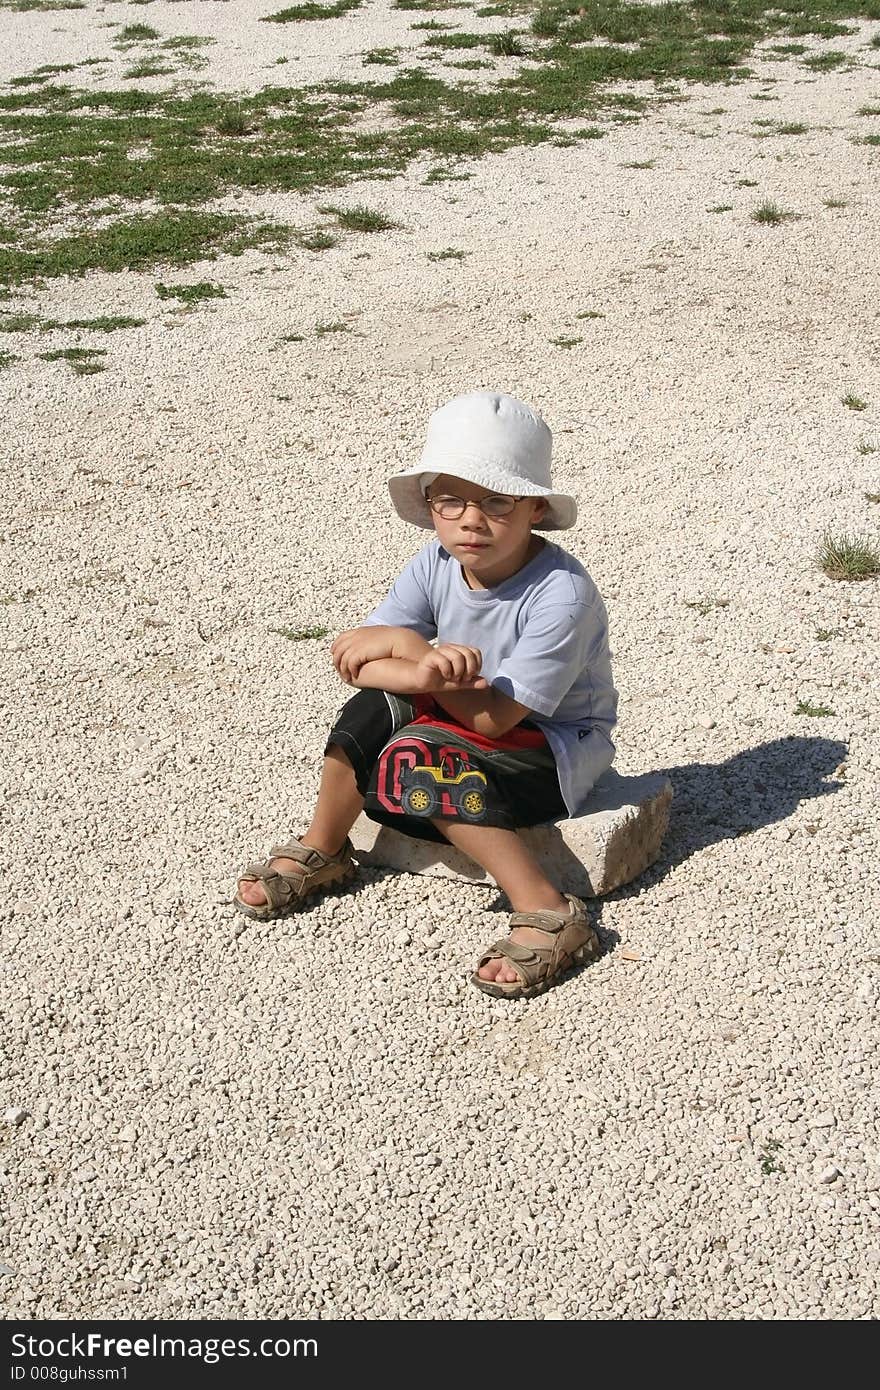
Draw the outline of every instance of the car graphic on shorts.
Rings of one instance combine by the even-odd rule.
[[[442,793],[447,793],[456,811],[465,819],[478,820],[483,818],[487,809],[486,794],[487,778],[481,771],[467,768],[457,755],[444,754],[442,767],[419,765],[407,767],[402,771],[400,779],[402,789],[401,800],[404,810],[411,815],[426,817],[434,815],[440,806]]]

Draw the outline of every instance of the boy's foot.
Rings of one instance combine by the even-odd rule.
[[[285,916],[297,910],[305,899],[314,893],[351,878],[355,871],[351,842],[347,838],[342,847],[332,854],[304,841],[294,840],[284,845],[274,846],[269,861],[250,864],[239,880],[237,894],[232,904],[246,915],[265,920]]]
[[[268,900],[264,889],[260,880],[241,878],[237,884],[239,898],[250,906],[258,907],[266,904]],[[305,867],[294,860],[282,856],[272,858],[267,861],[267,866],[283,874],[305,874]]]
[[[566,894],[568,911],[515,912],[511,915],[509,935],[484,951],[471,978],[473,984],[485,992],[503,998],[531,998],[558,983],[571,967],[596,957],[600,953],[599,939],[589,923],[586,906],[578,899]]]

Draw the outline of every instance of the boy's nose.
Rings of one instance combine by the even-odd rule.
[[[470,500],[465,503],[465,507],[460,520],[467,521],[471,523],[477,521],[482,525],[485,521],[485,514],[482,510],[478,502]]]

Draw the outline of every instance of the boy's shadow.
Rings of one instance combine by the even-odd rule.
[[[598,930],[605,952],[619,941],[617,933],[600,928],[603,903],[633,897],[650,890],[681,863],[712,844],[742,836],[786,819],[805,801],[817,800],[834,793],[844,784],[833,776],[847,755],[848,747],[842,740],[791,735],[744,750],[719,763],[695,763],[656,769],[673,783],[673,797],[669,827],[656,862],[636,879],[602,898],[588,899],[592,924]],[[489,907],[509,911],[506,898],[499,893]],[[578,863],[567,847],[562,852],[571,854],[572,868]]]

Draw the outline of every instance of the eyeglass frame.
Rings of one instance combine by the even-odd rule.
[[[493,520],[504,520],[511,516],[519,502],[527,500],[524,496],[514,497],[504,494],[489,494],[481,500],[463,498],[450,494],[442,495],[434,499],[426,491],[425,500],[430,510],[444,520],[458,520],[464,515],[469,506],[476,506],[483,516]],[[512,504],[505,512],[494,514],[485,511],[483,504],[495,498],[509,500]],[[451,516],[444,516],[435,503],[444,502],[461,502],[461,510]]]

